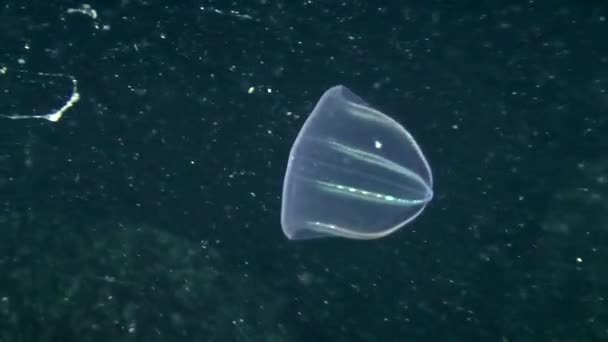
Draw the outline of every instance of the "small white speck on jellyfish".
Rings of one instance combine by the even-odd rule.
[[[75,77],[67,74],[57,73],[34,72],[19,70],[10,70],[3,66],[0,70],[0,86],[3,105],[0,109],[0,118],[16,120],[25,119],[40,119],[54,122],[58,122],[68,110],[78,102],[80,98],[78,91],[78,83]],[[41,109],[49,102],[50,109]],[[36,99],[32,104],[31,98]],[[67,87],[67,90],[62,89]]]

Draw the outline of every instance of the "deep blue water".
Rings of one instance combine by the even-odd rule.
[[[68,74],[77,79],[80,99],[58,122],[0,119],[0,341],[600,341],[608,339],[607,280],[604,267],[608,256],[608,161],[605,154],[608,143],[608,5],[600,1],[507,2],[395,1],[232,1],[172,2],[128,1],[89,2],[97,16],[68,12],[82,4],[60,1],[29,4],[10,0],[0,7],[0,115],[45,113],[65,101],[72,85],[63,78],[43,77],[39,72]],[[417,138],[432,166],[436,182],[434,200],[417,221],[386,239],[362,242],[333,239],[298,242],[285,240],[279,224],[281,186],[289,149],[299,129],[323,91],[335,84],[343,84],[399,121]]]

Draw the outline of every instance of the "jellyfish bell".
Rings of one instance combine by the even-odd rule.
[[[340,237],[352,239],[375,239],[391,234],[420,215],[433,196],[433,181],[430,167],[420,148],[410,133],[398,122],[371,106],[344,86],[335,86],[325,92],[303,125],[291,149],[284,179],[281,212],[281,223],[284,234],[294,240],[328,237]]]

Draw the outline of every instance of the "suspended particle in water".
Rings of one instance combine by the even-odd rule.
[[[56,73],[33,72],[20,70],[10,71],[3,66],[0,70],[0,118],[17,120],[22,119],[41,119],[53,122],[59,121],[67,111],[79,101],[78,84],[76,78],[68,74]]]

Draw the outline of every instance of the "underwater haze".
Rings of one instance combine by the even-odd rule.
[[[608,340],[608,274],[608,156],[608,5],[601,1],[508,2],[398,1],[173,1],[50,1],[27,2],[7,0],[0,7],[0,341],[166,341],[321,342],[486,341],[515,342]],[[339,83],[406,128],[425,155],[433,171],[432,198],[421,215],[394,233],[376,240],[330,239],[288,240],[281,229],[282,184],[293,143],[323,92]],[[370,190],[386,201],[396,198],[390,188],[348,185],[369,200]],[[385,215],[374,209],[360,227],[384,227]],[[322,181],[316,189],[342,192],[335,199],[351,200],[335,180]],[[369,156],[337,144],[324,144],[345,156]],[[329,214],[349,205],[338,201],[323,207]],[[335,219],[356,222],[360,210]],[[381,174],[366,173],[366,179],[385,180]],[[366,137],[366,128],[357,128],[357,136]],[[405,177],[392,190],[403,188]]]

